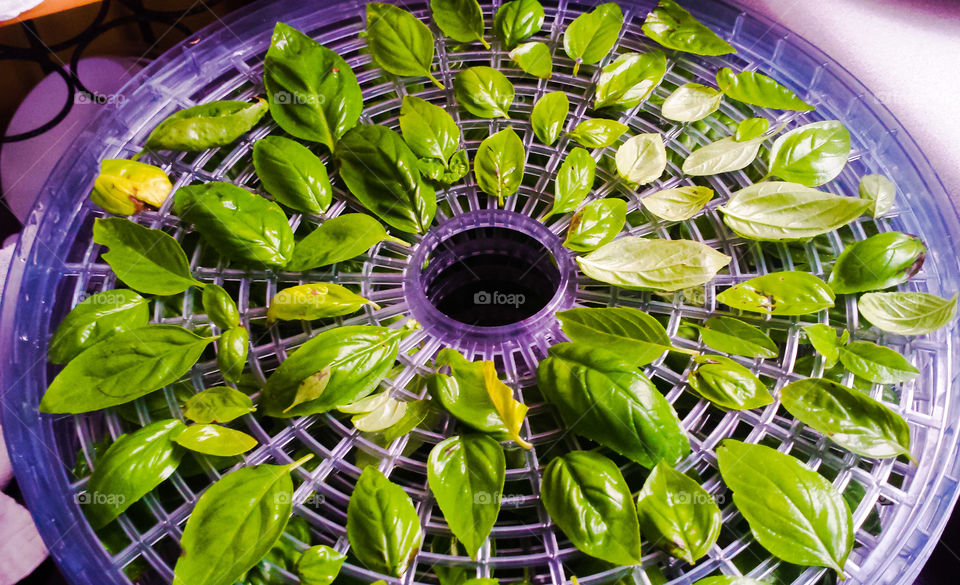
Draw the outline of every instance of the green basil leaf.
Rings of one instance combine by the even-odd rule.
[[[585,252],[593,250],[613,240],[624,227],[626,219],[627,205],[625,201],[618,199],[601,199],[589,203],[584,206],[573,216],[563,245],[572,250],[580,252]]]
[[[655,318],[637,309],[629,307],[605,307],[603,308],[576,308],[558,312],[556,315],[564,332],[571,341],[581,344],[613,352],[632,365],[638,367],[651,363],[672,347],[671,341],[664,328]]]
[[[693,122],[701,120],[718,110],[723,97],[722,93],[710,87],[695,83],[686,83],[678,88],[665,99],[661,107],[661,115],[667,119],[679,122]]]
[[[424,399],[406,402],[407,407],[402,418],[394,424],[384,430],[378,436],[388,444],[399,438],[408,434],[413,430],[429,419],[430,415],[435,412],[431,405],[430,400]]]
[[[657,390],[653,383],[631,363],[620,358],[618,354],[580,343],[560,343],[549,348],[549,356],[540,362],[537,374],[539,388],[549,402],[556,407],[565,425],[574,432],[607,447],[647,468],[652,467],[661,459],[673,465],[689,453],[689,441],[672,406]]]
[[[225,258],[246,263],[258,263],[273,267],[283,267],[293,254],[294,238],[285,213],[278,205],[232,184],[222,181],[181,187],[176,193],[174,203],[174,213],[195,226],[206,242]]]
[[[844,330],[839,337],[834,328],[825,324],[815,324],[802,327],[804,332],[816,351],[822,355],[824,359],[824,367],[828,369],[833,367],[839,359],[840,355],[840,348],[848,342],[849,338],[849,331]]]
[[[725,439],[716,451],[721,476],[726,484],[733,492],[734,503],[749,524],[751,531],[761,546],[777,557],[793,564],[831,567],[840,574],[855,540],[851,513],[840,493],[822,476],[806,467],[798,460],[769,447]]]
[[[871,174],[861,178],[858,191],[861,198],[871,202],[868,212],[874,217],[880,217],[887,214],[893,206],[896,196],[896,185],[884,176],[875,174]]]
[[[581,64],[594,64],[598,62],[610,52],[617,41],[623,22],[623,16],[621,8],[616,3],[610,2],[598,6],[591,11],[580,15],[568,26],[564,33],[563,44],[567,56],[575,61],[573,75],[577,75]]]
[[[756,358],[776,358],[779,354],[778,346],[770,337],[757,327],[731,317],[717,316],[707,319],[702,327],[697,326],[702,342],[714,350],[735,355]]]
[[[345,132],[357,124],[362,108],[362,93],[353,71],[341,56],[288,25],[278,22],[275,26],[271,42],[264,61],[264,83],[270,104],[270,113],[281,129],[299,139],[322,143],[331,151]]]
[[[626,125],[614,120],[598,118],[585,120],[579,123],[567,136],[582,146],[589,148],[602,148],[613,145],[628,129]]]
[[[187,256],[178,242],[171,236],[158,229],[150,229],[123,218],[98,218],[94,220],[93,241],[110,249],[101,255],[120,280],[132,288],[142,293],[167,296],[181,293],[191,286],[203,285],[192,277]]]
[[[84,505],[84,511],[92,527],[96,529],[104,527],[122,513],[131,505],[150,492],[171,475],[179,466],[183,453],[171,440],[171,435],[183,429],[183,423],[175,419],[154,422],[130,434],[121,435],[98,460],[86,488],[86,493],[79,496],[79,502]]]
[[[213,424],[194,424],[187,427],[173,437],[174,442],[189,450],[213,456],[235,456],[246,452],[255,447],[258,443],[256,439],[249,435],[240,431]]]
[[[839,349],[839,359],[846,369],[863,379],[880,384],[894,384],[911,380],[919,376],[919,371],[897,351],[865,341],[855,341]]]
[[[175,382],[190,370],[213,338],[201,337],[181,327],[172,325],[147,325],[137,329],[115,334],[91,346],[69,362],[50,384],[40,404],[41,412],[71,414],[88,412],[128,402]]]
[[[490,533],[499,513],[506,468],[504,450],[498,442],[484,435],[464,435],[451,437],[437,444],[430,452],[427,463],[429,485],[450,529],[463,545],[471,558],[475,559],[478,551]]]
[[[640,531],[630,489],[618,467],[613,461],[597,453],[585,451],[573,451],[556,458],[547,465],[543,472],[540,495],[542,503],[553,521],[579,550],[591,556],[619,565],[633,565],[641,562]]]
[[[755,138],[741,142],[732,137],[723,138],[699,148],[691,153],[684,161],[682,168],[683,173],[692,176],[707,176],[740,170],[751,164],[756,158],[762,143],[767,137],[762,135]]]
[[[459,147],[461,132],[452,117],[442,108],[415,96],[404,96],[400,112],[399,123],[404,141],[418,157],[437,159],[443,162],[444,167]]]
[[[700,364],[688,377],[689,386],[695,393],[719,407],[731,410],[747,410],[764,406],[773,403],[773,398],[761,380],[747,368],[728,358],[716,355],[704,355],[695,357],[695,362]]]
[[[475,156],[474,169],[478,187],[486,194],[497,197],[499,204],[503,205],[506,198],[516,193],[519,188],[523,178],[526,154],[521,140],[511,126],[488,137],[482,141]]]
[[[721,512],[712,495],[691,478],[661,461],[651,472],[638,496],[637,507],[641,532],[649,540],[675,557],[693,563],[704,556],[718,539],[722,525]]]
[[[375,219],[366,214],[356,213],[348,213],[325,221],[295,245],[291,259],[284,269],[294,271],[306,271],[351,259],[364,253],[379,242],[390,239],[382,225]]]
[[[517,46],[509,52],[509,57],[525,72],[537,78],[548,79],[552,76],[553,65],[551,52],[548,46],[542,42],[537,41],[524,43]]]
[[[632,137],[618,148],[615,158],[618,174],[631,183],[638,185],[646,184],[658,179],[666,168],[667,160],[662,137],[659,133],[644,133]]]
[[[772,145],[769,156],[769,174],[788,181],[811,187],[825,184],[838,176],[847,162],[850,151],[850,134],[840,121],[830,120],[811,123],[794,129],[780,136]]]
[[[910,437],[909,425],[900,416],[880,402],[871,398],[864,393],[823,378],[809,378],[786,385],[780,391],[781,405],[794,417],[814,429],[824,434],[840,446],[864,457],[884,458],[905,455],[909,457]]]
[[[212,283],[208,283],[203,287],[202,296],[202,306],[207,315],[214,324],[218,327],[225,330],[240,324],[240,314],[235,302],[223,287]]]
[[[399,76],[426,76],[438,87],[442,89],[443,85],[430,72],[434,55],[435,41],[432,33],[427,26],[411,13],[391,4],[375,2],[371,2],[366,4],[366,39],[374,62],[386,72]]]
[[[268,136],[254,143],[252,158],[256,173],[263,187],[276,201],[289,208],[306,213],[321,213],[329,207],[332,199],[332,187],[325,167],[322,161],[306,147],[290,139],[279,136]]]
[[[267,380],[262,395],[264,412],[270,416],[297,416],[324,412],[350,403],[370,394],[390,371],[396,358],[401,338],[405,335],[405,331],[381,327],[356,325],[323,330],[294,351]],[[326,368],[330,369],[329,381],[319,397],[285,411],[291,404],[301,382]]]
[[[378,125],[361,125],[346,133],[337,148],[336,157],[340,165],[340,176],[352,194],[368,209],[389,225],[403,232],[414,233],[423,233],[432,222],[436,211],[436,195],[434,189],[422,179],[416,156],[397,133],[387,127]]]
[[[216,386],[202,391],[188,399],[183,408],[183,413],[186,418],[194,422],[204,424],[214,422],[226,423],[256,410],[250,397],[236,389],[226,386]]]
[[[743,119],[737,126],[736,132],[734,138],[736,141],[741,142],[751,140],[764,134],[770,129],[770,122],[765,118],[759,117]]]
[[[664,47],[676,50],[700,55],[715,56],[737,52],[734,48],[672,0],[660,0],[657,7],[648,14],[642,26],[643,33]]]
[[[743,103],[774,109],[804,111],[811,111],[815,108],[798,98],[793,92],[770,77],[754,71],[744,71],[735,75],[730,68],[724,67],[719,70],[716,75],[717,84],[720,89],[727,97]]]
[[[231,585],[239,580],[270,551],[283,533],[292,513],[293,485],[290,472],[297,464],[280,466],[263,464],[240,469],[224,476],[207,489],[200,497],[184,528],[180,543],[182,551],[175,566],[173,584],[178,585]]]
[[[303,552],[296,564],[296,570],[302,585],[331,585],[338,575],[347,556],[326,545],[315,545]]]
[[[835,295],[828,285],[813,274],[799,271],[785,271],[762,275],[732,286],[716,296],[718,301],[735,309],[772,315],[803,315],[817,312],[834,306]]]
[[[596,160],[584,149],[575,146],[565,157],[556,176],[554,186],[554,201],[549,214],[567,213],[574,210],[583,200],[593,187],[595,176]]]
[[[688,240],[653,240],[632,236],[619,238],[576,260],[585,274],[591,278],[619,287],[636,290],[653,290],[671,292],[704,284],[713,279],[716,274],[730,262],[731,258],[702,243]]]
[[[627,109],[637,106],[648,98],[663,79],[666,71],[666,56],[658,51],[641,54],[632,52],[623,54],[602,69],[595,93],[594,109],[609,107]]]
[[[278,320],[312,320],[347,315],[357,311],[367,304],[371,304],[376,308],[376,304],[340,285],[333,283],[310,283],[287,288],[280,291],[272,297],[267,312],[268,323]]]
[[[423,536],[416,510],[410,498],[401,487],[391,482],[376,467],[368,466],[363,471],[350,498],[347,514],[347,532],[352,551],[363,564],[372,570],[399,577],[405,573],[412,559],[418,552]]]
[[[305,379],[297,385],[293,398],[287,407],[281,411],[284,415],[301,404],[318,399],[326,388],[329,382],[331,374],[331,366],[325,366],[321,370]]]
[[[857,301],[860,314],[875,326],[886,332],[909,336],[927,334],[943,327],[953,320],[956,315],[957,305],[957,296],[947,299],[928,293],[910,292],[894,292],[890,293],[866,293]]]
[[[650,213],[667,221],[683,221],[691,218],[698,214],[714,196],[714,191],[708,187],[696,186],[682,186],[658,191],[641,199],[642,203]]]
[[[538,0],[515,0],[502,4],[497,11],[494,20],[494,29],[497,36],[505,46],[508,51],[524,40],[535,34],[541,30],[545,17],[544,9]]]
[[[451,185],[461,180],[469,171],[469,159],[466,150],[461,149],[455,152],[446,164],[435,159],[423,158],[419,159],[418,163],[421,173],[431,180],[444,185]]]
[[[222,333],[217,342],[217,358],[218,366],[225,380],[235,383],[239,382],[246,364],[249,350],[249,331],[241,325],[226,330]]]
[[[447,36],[461,43],[470,43],[478,41],[487,49],[491,46],[483,39],[484,27],[484,20],[481,8],[477,0],[430,0],[430,7],[434,21],[440,30]]]
[[[143,327],[149,322],[148,301],[133,291],[126,289],[113,289],[91,295],[73,308],[62,321],[50,341],[48,348],[48,356],[51,362],[58,364],[65,364],[88,348],[114,334]]]
[[[535,103],[530,116],[530,121],[534,132],[538,140],[545,145],[552,145],[559,137],[565,120],[569,112],[569,101],[565,92],[555,91],[544,95]]]
[[[512,83],[498,70],[485,66],[476,66],[465,69],[457,74],[454,80],[454,89],[457,103],[462,106],[471,114],[480,118],[509,118],[508,112],[514,98],[514,88]]]
[[[144,202],[158,208],[162,206],[172,189],[172,185],[166,173],[158,167],[133,160],[117,159],[106,159],[101,162],[100,171],[95,180],[90,196],[91,201],[109,213],[120,215],[131,215],[143,211]]]
[[[268,105],[264,100],[259,99],[253,103],[229,100],[212,102],[191,107],[174,113],[161,122],[148,136],[145,143],[145,150],[167,150],[198,151],[230,144],[255,126],[267,111]]]
[[[805,240],[834,230],[845,225],[862,214],[868,204],[860,199],[836,195],[789,182],[762,182],[744,188],[732,194],[726,205],[719,208],[724,214],[723,221],[729,228],[742,237],[764,241],[778,241]]]
[[[405,417],[409,402],[396,400],[385,392],[378,395],[365,398],[348,406],[356,407],[358,403],[373,400],[374,404],[368,404],[373,407],[366,411],[357,413],[351,420],[355,428],[363,432],[371,433],[383,431],[398,423]],[[341,407],[340,411],[346,411],[347,407]]]
[[[847,247],[838,257],[828,280],[831,287],[836,294],[847,294],[888,288],[905,282],[919,271],[923,265],[926,253],[926,247],[920,238],[898,232],[884,232],[854,243]]]

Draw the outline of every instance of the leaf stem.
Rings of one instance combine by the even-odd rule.
[[[772,174],[768,173],[767,174],[760,178],[755,184],[767,181],[772,178]]]
[[[294,463],[290,464],[290,470],[292,471],[300,467],[309,461],[315,456],[311,453],[304,456],[294,462]]]
[[[441,89],[445,89],[445,87],[432,73],[428,72],[427,75],[430,80],[439,88]]]
[[[480,43],[483,45],[486,50],[490,50],[491,48],[490,44],[481,36],[479,39]]]

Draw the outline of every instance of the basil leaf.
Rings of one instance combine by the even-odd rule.
[[[589,202],[573,216],[563,245],[572,250],[580,252],[586,252],[608,243],[618,235],[625,225],[627,206],[625,201],[618,199],[603,199]]]
[[[451,375],[435,374],[428,379],[428,388],[432,396],[452,415],[460,422],[476,430],[490,434],[498,440],[507,440],[509,436],[506,426],[496,410],[486,389],[483,362],[469,362],[457,351],[450,349],[442,349],[437,355],[435,362],[438,367],[448,366]]]
[[[353,71],[342,57],[289,25],[279,22],[275,26],[271,42],[264,61],[264,82],[270,105],[270,113],[279,126],[289,134],[299,139],[322,143],[331,151],[345,132],[357,124],[362,108],[362,93]]]
[[[131,215],[143,211],[144,202],[158,208],[162,206],[172,189],[172,185],[166,173],[158,167],[140,162],[122,159],[106,159],[101,162],[100,171],[95,180],[90,196],[91,201],[109,213],[120,215]]]
[[[480,118],[509,118],[508,110],[514,99],[514,88],[512,83],[498,70],[485,66],[477,66],[465,69],[457,74],[454,80],[454,89],[457,103],[462,106],[471,114]]]
[[[171,440],[170,436],[183,428],[183,422],[172,419],[154,422],[130,434],[121,435],[99,459],[86,487],[86,493],[80,496],[79,502],[84,505],[85,514],[94,530],[105,526],[174,473],[180,463],[183,453]]]
[[[506,198],[516,193],[519,188],[523,178],[526,154],[521,140],[511,126],[484,139],[481,143],[475,156],[474,169],[478,187],[485,193],[492,196],[496,196],[500,205],[504,204]]]
[[[455,152],[445,166],[443,163],[435,159],[425,158],[419,159],[418,163],[421,173],[429,179],[438,183],[445,185],[450,185],[459,181],[469,172],[469,160],[466,150],[461,149]]]
[[[887,214],[893,206],[896,196],[896,185],[884,176],[875,174],[871,175],[867,175],[861,178],[858,191],[861,198],[871,202],[868,212],[874,217],[880,217]]]
[[[366,4],[366,40],[374,62],[386,72],[399,76],[427,76],[439,89],[444,87],[431,73],[435,41],[433,35],[427,26],[411,13],[391,4],[375,2],[371,2]]]
[[[542,42],[537,41],[524,43],[517,46],[509,52],[509,56],[524,72],[538,78],[549,79],[552,74],[553,65],[551,52],[548,46]]]
[[[225,380],[235,383],[239,383],[246,364],[249,350],[249,331],[242,326],[235,326],[223,332],[217,342],[217,358],[218,366]]]
[[[575,146],[565,157],[556,176],[554,186],[554,201],[549,214],[567,213],[574,210],[583,200],[593,187],[595,176],[596,160],[584,149]]]
[[[734,503],[749,524],[752,533],[759,543],[776,557],[794,564],[831,567],[840,574],[854,542],[854,533],[851,513],[839,492],[822,476],[806,467],[798,460],[769,447],[725,439],[716,451],[721,476],[733,493]]]
[[[347,533],[352,551],[365,566],[372,570],[399,577],[405,573],[411,560],[418,552],[423,536],[416,510],[410,498],[401,487],[391,482],[376,467],[368,466],[363,471],[350,498],[347,514]]]
[[[213,456],[235,456],[247,452],[258,444],[257,440],[249,435],[240,431],[213,424],[194,424],[187,427],[175,435],[173,439],[176,443],[189,450]]]
[[[896,413],[864,393],[823,378],[809,378],[786,385],[780,391],[781,405],[792,415],[803,423],[820,432],[842,447],[864,457],[884,458],[905,455],[909,457],[910,433],[908,424]]]
[[[915,292],[894,292],[890,293],[866,293],[857,301],[860,314],[875,326],[886,332],[909,336],[927,334],[941,328],[953,320],[956,315],[957,305],[957,295],[948,300],[932,294]]]
[[[727,97],[743,103],[774,109],[802,111],[811,111],[815,108],[798,98],[793,92],[770,77],[754,71],[744,71],[736,75],[729,67],[723,67],[716,74],[717,85]]]
[[[575,258],[582,271],[591,278],[619,287],[636,290],[653,290],[671,292],[704,284],[713,279],[716,274],[730,262],[731,258],[702,243],[688,240],[653,240],[627,235],[604,245],[587,255]]]
[[[416,157],[399,135],[388,127],[377,125],[361,125],[347,132],[337,148],[336,157],[340,165],[340,176],[352,194],[368,209],[389,225],[403,232],[414,233],[423,233],[432,222],[436,211],[436,195],[434,189],[422,179]]]
[[[497,441],[483,435],[464,435],[451,437],[437,444],[430,452],[427,463],[428,483],[448,525],[453,533],[464,546],[468,555],[475,560],[478,551],[489,535],[499,513],[505,477],[506,462],[503,449]]]
[[[213,323],[218,327],[222,329],[228,329],[236,326],[240,324],[240,314],[235,302],[223,287],[212,283],[208,283],[204,285],[202,293],[202,304],[204,311]]]
[[[637,106],[648,98],[663,79],[666,71],[666,58],[663,53],[657,51],[641,54],[632,52],[623,54],[602,69],[595,93],[594,109],[609,107],[627,109]]]
[[[762,182],[744,188],[732,194],[726,204],[718,209],[724,213],[723,221],[729,228],[742,237],[764,241],[778,241],[805,240],[834,230],[845,225],[863,213],[868,204],[864,200],[836,195],[790,182]]]
[[[772,315],[803,315],[817,312],[834,306],[835,295],[828,285],[813,274],[799,271],[785,271],[762,275],[732,286],[716,296],[718,301],[735,309]]]
[[[648,14],[642,26],[643,33],[662,46],[676,50],[700,55],[715,56],[737,52],[734,48],[695,18],[687,11],[671,0],[660,0],[657,7]]]
[[[863,379],[880,384],[894,384],[911,380],[919,375],[919,371],[897,351],[865,341],[855,341],[839,349],[839,359],[846,369]]]
[[[267,136],[254,143],[252,158],[257,175],[263,187],[276,201],[289,208],[306,213],[321,213],[330,205],[332,198],[332,187],[325,167],[321,160],[307,148],[292,140],[279,136]]]
[[[418,157],[436,159],[442,162],[446,169],[448,162],[459,147],[461,132],[452,117],[442,108],[420,98],[404,95],[400,112],[399,123],[404,141]]]
[[[183,413],[186,418],[196,423],[229,422],[244,415],[256,410],[251,399],[245,394],[228,386],[218,386],[204,390],[188,399],[183,408]]]
[[[175,213],[184,220],[193,224],[207,243],[225,258],[246,263],[258,263],[273,267],[283,267],[290,258],[294,244],[294,238],[285,213],[278,205],[232,184],[223,182],[212,182],[181,187],[176,193],[173,208]]]
[[[325,366],[316,373],[303,380],[297,387],[292,400],[286,408],[281,411],[284,415],[301,404],[318,399],[322,394],[330,380],[331,370],[331,366]]]
[[[497,36],[505,46],[508,51],[519,43],[540,31],[545,18],[544,9],[538,0],[514,0],[503,4],[497,10],[494,21],[494,29]]]
[[[570,138],[582,146],[589,148],[603,148],[613,144],[629,129],[626,125],[614,120],[598,118],[585,120],[579,123],[572,131],[567,133]]]
[[[297,349],[267,379],[262,395],[264,412],[269,416],[297,416],[324,412],[355,401],[371,393],[389,372],[394,363],[404,331],[393,330],[383,327],[357,325],[339,327],[320,332]],[[292,402],[299,386],[304,380],[326,368],[330,369],[329,382],[319,397],[284,411]]]
[[[773,403],[773,398],[761,380],[747,368],[728,358],[716,355],[704,355],[695,357],[695,362],[701,364],[688,377],[689,386],[695,393],[719,407],[731,410],[747,410],[764,406]]]
[[[721,512],[712,495],[691,478],[660,461],[651,472],[638,496],[637,507],[641,532],[648,539],[674,557],[693,563],[704,556],[718,539],[722,526]]]
[[[737,126],[734,139],[739,142],[747,141],[758,137],[766,133],[770,127],[770,122],[765,118],[759,117],[743,119]]]
[[[905,282],[919,271],[923,265],[926,253],[926,247],[920,238],[897,232],[884,232],[851,244],[838,257],[828,280],[831,287],[836,294],[847,294],[888,288]]]
[[[342,412],[351,412],[356,414],[351,420],[355,428],[364,432],[378,432],[383,431],[398,423],[405,417],[409,402],[395,400],[388,393],[384,392],[377,395],[370,396],[354,403],[338,408]],[[362,406],[364,410],[357,410]]]
[[[182,551],[175,566],[173,584],[178,585],[229,585],[235,583],[271,549],[283,533],[292,513],[293,485],[290,473],[296,464],[282,466],[266,464],[243,468],[223,476],[202,494],[186,523],[180,543]]]
[[[375,219],[365,214],[357,213],[348,213],[325,221],[318,227],[295,245],[291,259],[284,269],[294,271],[305,271],[348,260],[364,253],[379,242],[390,239],[382,225]]]
[[[310,283],[287,288],[280,291],[272,297],[267,312],[268,323],[278,320],[312,320],[347,315],[355,312],[370,303],[376,308],[376,304],[340,285],[332,283]]]
[[[542,478],[540,498],[552,520],[579,550],[591,556],[619,565],[633,565],[641,562],[641,550],[639,526],[630,490],[621,472],[614,462],[600,454],[586,451],[573,451],[556,458],[545,467]]]
[[[840,348],[848,342],[849,338],[849,331],[844,330],[839,337],[834,328],[825,324],[815,324],[802,327],[804,332],[816,351],[822,355],[824,359],[824,367],[828,369],[834,367],[839,359],[840,355]]]
[[[707,319],[703,326],[696,326],[704,344],[716,351],[753,358],[776,358],[779,353],[778,346],[770,337],[757,327],[731,317],[718,316]]]
[[[646,184],[658,179],[666,168],[667,161],[662,136],[658,133],[644,133],[632,137],[618,148],[615,158],[618,174],[631,183],[639,185]]]
[[[203,285],[192,277],[186,255],[179,243],[171,236],[158,229],[150,229],[123,218],[98,218],[94,220],[93,237],[95,243],[110,248],[101,255],[120,280],[132,288],[142,293],[167,296],[181,293],[191,286]]]
[[[544,95],[535,103],[530,116],[530,122],[537,139],[545,145],[552,145],[558,138],[562,130],[563,124],[569,112],[569,101],[565,93],[561,91],[555,91]]]
[[[616,3],[610,2],[598,6],[591,11],[580,15],[568,26],[564,33],[563,44],[567,56],[575,61],[573,75],[577,75],[581,64],[593,64],[598,62],[610,52],[618,39],[623,22],[623,15],[620,7]]]
[[[686,83],[678,88],[665,99],[661,107],[661,115],[667,119],[679,122],[693,122],[701,120],[713,113],[719,108],[723,95],[722,93],[710,87],[695,83]]]
[[[755,138],[741,142],[732,137],[727,137],[701,147],[691,153],[684,161],[682,168],[683,173],[692,176],[707,176],[740,170],[751,164],[757,157],[760,147],[766,136],[761,135]]]
[[[714,191],[708,187],[696,186],[682,186],[658,191],[641,199],[642,203],[651,214],[668,221],[683,221],[691,218],[700,212],[714,196]]]
[[[503,421],[509,439],[514,441],[525,449],[532,449],[532,444],[524,440],[519,434],[528,409],[526,405],[514,399],[513,390],[499,379],[493,361],[483,361],[482,366],[482,372],[486,393],[498,416]]]
[[[338,575],[347,556],[326,545],[314,545],[303,552],[296,564],[296,571],[303,585],[331,585]]]
[[[785,180],[811,187],[824,184],[835,178],[847,163],[850,151],[850,134],[840,121],[830,120],[811,123],[794,129],[778,137],[771,148],[769,158],[769,174]]]
[[[447,36],[461,43],[470,43],[478,41],[487,49],[491,46],[483,39],[484,25],[483,13],[477,0],[430,0],[430,7],[434,21],[439,29]]]
[[[85,350],[71,361],[53,380],[40,403],[40,411],[48,413],[75,414],[97,410],[128,402],[175,382],[190,370],[213,338],[201,337],[181,327],[172,325],[147,325],[134,330],[117,333]]]
[[[148,136],[145,143],[145,150],[167,150],[198,151],[230,144],[255,126],[267,111],[268,107],[264,100],[260,99],[253,103],[229,100],[212,102],[191,107],[174,113],[161,122]]]
[[[73,308],[62,321],[50,341],[48,348],[48,356],[51,362],[57,364],[65,364],[88,348],[114,334],[143,327],[149,322],[148,301],[133,291],[126,289],[113,289],[91,295]]]
[[[548,357],[540,362],[537,373],[538,384],[546,399],[556,407],[565,425],[574,432],[607,447],[649,469],[661,459],[673,465],[689,453],[689,441],[672,406],[656,389],[653,383],[632,364],[620,358],[617,354],[581,343],[561,343],[550,347]]]
[[[616,353],[620,358],[634,366],[638,367],[651,363],[672,347],[671,341],[664,328],[655,318],[637,309],[629,307],[604,307],[602,308],[576,308],[556,313],[562,329],[570,340],[577,343]]]

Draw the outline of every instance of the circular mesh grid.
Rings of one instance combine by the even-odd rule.
[[[140,399],[131,407],[77,417],[40,418],[34,409],[51,375],[43,361],[46,341],[66,311],[88,294],[118,285],[91,238],[92,221],[100,212],[84,201],[100,158],[134,156],[155,124],[178,109],[217,99],[251,100],[262,93],[262,63],[273,22],[283,19],[342,55],[355,71],[366,101],[361,121],[397,128],[402,96],[414,95],[446,107],[460,126],[471,161],[482,138],[510,125],[521,135],[528,158],[522,187],[503,207],[542,220],[552,202],[553,178],[569,145],[565,137],[549,148],[534,140],[528,119],[533,102],[549,91],[565,90],[572,105],[565,129],[597,115],[590,107],[600,68],[621,52],[656,50],[639,28],[653,2],[622,2],[625,22],[617,50],[595,66],[583,66],[578,77],[562,50],[562,30],[594,3],[546,2],[545,29],[532,40],[548,41],[554,56],[554,77],[541,81],[521,73],[500,48],[461,47],[437,34],[436,72],[446,91],[414,78],[386,79],[363,51],[363,2],[340,2],[316,11],[269,3],[181,45],[130,87],[128,99],[77,142],[77,153],[59,166],[26,230],[3,305],[6,404],[4,420],[18,472],[51,550],[74,583],[124,583],[121,567],[144,562],[149,567],[141,582],[169,583],[184,523],[203,488],[237,466],[268,462],[287,463],[309,450],[322,462],[312,471],[297,470],[296,512],[310,523],[313,541],[347,551],[346,506],[359,473],[358,460],[379,459],[379,467],[412,496],[425,531],[424,547],[402,582],[436,583],[435,569],[456,565],[503,582],[564,583],[575,575],[586,585],[620,579],[648,585],[652,568],[675,584],[722,572],[795,583],[819,583],[826,569],[785,566],[756,544],[720,481],[713,450],[726,436],[776,446],[824,474],[842,491],[863,491],[853,502],[856,546],[846,566],[850,583],[907,583],[918,570],[956,497],[958,397],[954,383],[957,348],[953,328],[917,339],[857,333],[903,352],[923,374],[900,387],[874,385],[869,391],[908,419],[918,465],[858,458],[793,420],[776,403],[755,411],[723,412],[687,393],[685,379],[693,363],[655,361],[644,369],[680,414],[693,451],[677,468],[695,471],[723,508],[724,530],[708,556],[692,567],[645,545],[643,568],[611,568],[581,555],[551,523],[538,500],[541,460],[567,450],[590,447],[567,431],[533,385],[533,372],[549,346],[563,339],[554,322],[530,336],[493,344],[467,341],[456,345],[469,359],[489,359],[530,410],[522,432],[534,445],[533,450],[510,452],[501,515],[477,561],[448,553],[450,533],[427,487],[425,461],[431,447],[457,430],[450,418],[384,446],[371,442],[344,420],[329,414],[286,420],[243,418],[239,426],[262,444],[232,468],[199,457],[194,470],[182,469],[144,502],[153,520],[119,518],[125,540],[105,555],[73,501],[85,486],[69,473],[77,455],[91,465],[97,442],[158,418],[181,415],[176,387],[163,390],[163,401]],[[608,163],[616,147],[596,150],[598,187],[588,198],[619,197],[627,200],[629,234],[700,241],[734,258],[727,269],[699,292],[663,295],[612,288],[579,276],[575,302],[585,306],[633,306],[658,317],[673,337],[682,323],[730,312],[715,301],[717,293],[732,284],[772,271],[798,269],[824,276],[823,252],[836,255],[847,242],[894,229],[923,236],[930,249],[925,269],[906,285],[907,289],[948,294],[957,288],[957,262],[949,240],[960,232],[943,192],[924,159],[882,106],[833,62],[783,29],[722,4],[689,2],[692,12],[737,47],[739,54],[713,58],[669,54],[667,73],[654,98],[618,117],[633,133],[661,132],[671,157],[664,180],[636,191],[619,179]],[[721,66],[764,71],[788,85],[818,110],[804,114],[762,110],[725,100],[720,113],[734,122],[757,114],[790,128],[816,120],[839,119],[850,129],[854,147],[848,166],[826,189],[850,195],[862,175],[878,171],[899,181],[901,202],[882,222],[864,218],[805,244],[761,244],[736,237],[723,224],[716,208],[733,192],[766,174],[764,154],[746,170],[695,181],[716,190],[718,196],[694,219],[680,223],[657,220],[638,204],[646,193],[684,183],[679,166],[692,149],[731,132],[715,115],[700,125],[675,125],[659,117],[659,101],[684,82],[710,83]],[[385,241],[358,259],[324,270],[294,273],[238,268],[223,261],[171,213],[165,208],[137,216],[138,223],[166,230],[185,246],[195,277],[224,286],[239,301],[251,339],[249,369],[262,381],[289,353],[320,329],[347,324],[397,325],[410,311],[402,282],[416,248]],[[320,280],[352,285],[380,306],[343,319],[263,326],[267,302],[281,288]],[[259,191],[249,152],[254,141],[278,130],[268,118],[232,146],[198,153],[151,155],[178,186],[221,179]],[[460,68],[489,64],[505,73],[517,89],[510,121],[476,119],[456,107],[451,84]],[[739,360],[773,388],[823,371],[801,340],[800,324],[828,318],[825,314],[799,318],[773,317],[761,322],[783,346],[779,359]],[[403,340],[397,366],[382,385],[402,398],[427,397],[421,378],[442,342],[425,327]],[[478,192],[472,173],[461,183],[439,192],[438,223],[469,211],[493,208],[496,201]],[[196,290],[155,303],[154,321],[193,327],[208,325]],[[326,218],[362,209],[333,175],[336,202],[323,217],[290,215],[291,226],[302,236]],[[195,391],[222,384],[212,351],[191,372]],[[853,297],[829,312],[830,324],[860,327]],[[562,238],[571,218],[567,215],[548,218],[545,226]],[[623,470],[634,491],[642,485],[644,473],[631,463]],[[348,563],[342,573],[370,581],[383,577]],[[428,23],[426,2],[405,5]],[[488,27],[500,2],[482,3]],[[678,346],[704,351],[700,343],[675,337]]]

